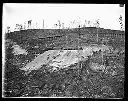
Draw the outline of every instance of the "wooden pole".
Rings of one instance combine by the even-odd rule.
[[[60,31],[60,26],[61,28],[60,20],[58,20],[59,24],[59,33]]]
[[[43,30],[44,28],[44,19],[43,21]]]
[[[99,27],[99,18],[96,22],[97,26],[97,43],[99,41],[99,37],[98,33]]]
[[[97,28],[97,44],[98,42],[98,26]]]
[[[79,41],[80,37],[80,26],[79,24],[78,33],[78,42],[77,46],[78,48],[78,54],[80,53]],[[82,66],[81,67],[80,60],[80,56],[78,55],[78,71],[80,75],[80,70]]]
[[[36,24],[36,29],[38,29],[37,26],[37,21]]]

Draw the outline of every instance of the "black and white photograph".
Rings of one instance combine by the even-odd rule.
[[[64,3],[3,3],[2,20],[2,98],[80,98],[103,99],[124,99],[125,66],[125,4],[106,4]]]

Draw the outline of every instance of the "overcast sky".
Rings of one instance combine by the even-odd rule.
[[[10,3],[4,3],[3,8],[3,28],[6,28],[7,26],[11,26],[9,27],[13,28],[15,27],[15,24],[24,24],[24,22],[32,19],[33,21],[33,26],[35,26],[36,21],[38,24],[38,26],[42,27],[43,19],[44,19],[45,28],[53,28],[55,23],[59,23],[56,21],[60,20],[62,24],[63,22],[65,27],[71,26],[71,21],[75,20],[76,21],[77,21],[74,26],[76,26],[78,23],[83,24],[85,23],[85,20],[89,20],[94,22],[95,20],[99,19],[100,25],[100,27],[110,29],[120,30],[119,18],[121,14],[123,18],[124,23],[125,21],[125,4],[124,7],[119,7],[119,4],[44,4],[30,4]]]

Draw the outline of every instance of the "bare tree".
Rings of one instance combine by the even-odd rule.
[[[64,23],[62,23],[62,27],[64,30]]]
[[[120,28],[122,32],[123,30],[123,19],[121,15],[120,14],[119,21],[121,28]]]
[[[24,22],[24,31],[26,28],[26,22]]]
[[[7,26],[7,33],[10,33],[10,28],[11,27]]]
[[[85,27],[87,26],[87,20],[85,20],[84,28]]]
[[[91,27],[91,21],[88,21],[88,26]]]
[[[59,24],[58,25],[60,30],[61,25],[60,20],[58,20]]]
[[[31,28],[31,24],[32,20],[29,20],[28,23],[28,28]]]
[[[20,26],[21,25],[17,24],[16,23],[15,30],[19,30],[18,31],[20,30]]]
[[[23,29],[23,25],[21,23],[20,28],[21,31]]]
[[[54,24],[55,28],[59,25],[58,24]]]

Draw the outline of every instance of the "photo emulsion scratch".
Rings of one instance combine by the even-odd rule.
[[[5,98],[31,98],[81,98],[104,99],[124,99],[124,82],[125,78],[124,73],[125,65],[125,4],[52,4],[42,3],[38,4],[20,3],[3,3],[2,30],[3,28],[2,37],[2,97]]]

